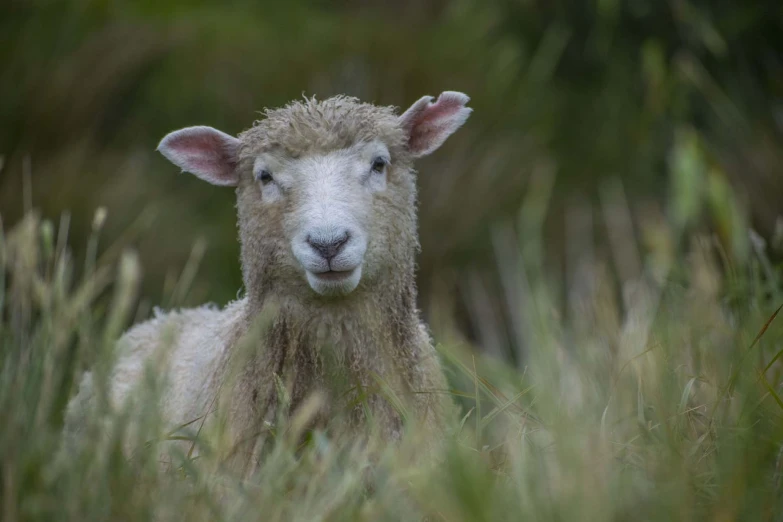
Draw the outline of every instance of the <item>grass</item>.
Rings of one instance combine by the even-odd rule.
[[[0,237],[0,348],[0,517],[4,520],[435,520],[458,521],[507,520],[783,520],[780,449],[783,439],[781,388],[781,327],[776,316],[783,301],[775,270],[761,252],[741,266],[727,261],[712,242],[694,238],[680,254],[649,257],[642,275],[617,287],[609,272],[594,264],[590,288],[559,306],[551,280],[537,276],[535,264],[524,258],[517,266],[525,288],[506,288],[522,296],[525,311],[524,346],[529,347],[524,364],[514,368],[498,359],[474,355],[469,343],[441,324],[436,327],[456,399],[463,408],[463,420],[446,438],[439,463],[417,461],[411,442],[380,449],[371,459],[368,450],[315,433],[300,445],[298,420],[279,419],[260,472],[242,480],[215,465],[210,446],[199,437],[198,421],[172,432],[154,407],[159,384],[153,371],[136,407],[112,411],[107,405],[104,382],[113,357],[113,341],[133,319],[140,268],[134,256],[115,248],[99,258],[97,244],[102,218],[97,219],[84,266],[76,267],[67,245],[67,223],[56,229],[32,213]],[[99,408],[85,420],[85,439],[65,452],[59,451],[63,409],[82,369],[95,367]],[[156,443],[167,438],[186,438],[198,446],[199,452],[175,451],[172,466],[161,473]],[[122,450],[124,438],[134,436],[139,450],[127,457]],[[181,296],[193,275],[191,266],[174,289]],[[677,244],[673,226],[657,230]]]

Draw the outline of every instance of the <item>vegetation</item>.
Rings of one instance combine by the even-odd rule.
[[[155,2],[46,0],[8,2],[0,6],[0,30],[10,45],[0,46],[0,477],[0,519],[5,520],[483,520],[783,520],[783,340],[780,203],[783,199],[781,106],[783,9],[779,2],[435,0],[293,1]],[[475,113],[438,156],[420,164],[421,219],[420,302],[448,368],[451,390],[465,417],[445,441],[441,463],[417,462],[409,447],[364,448],[315,432],[299,445],[299,419],[278,419],[257,476],[234,478],[214,461],[215,447],[191,424],[172,431],[159,416],[154,400],[162,385],[152,367],[138,407],[110,412],[103,387],[118,334],[152,309],[232,300],[240,286],[232,194],[175,174],[152,150],[166,131],[203,123],[236,133],[249,125],[261,108],[277,106],[306,92],[322,98],[338,92],[404,107],[422,95],[453,89],[470,93]],[[82,371],[89,367],[98,375],[99,410],[85,422],[86,439],[66,452],[60,449],[63,409]],[[199,452],[181,452],[160,472],[158,441],[188,440]],[[123,456],[122,441],[131,436],[142,443],[132,457]]]
[[[113,340],[132,315],[140,268],[134,254],[95,256],[103,214],[98,212],[83,277],[75,281],[73,258],[66,246],[67,223],[58,227],[31,214],[3,237],[0,250],[3,273],[0,380],[0,448],[3,520],[117,520],[370,520],[509,520],[780,520],[783,512],[781,445],[783,441],[783,400],[781,396],[781,327],[773,304],[783,302],[775,271],[761,250],[744,265],[722,265],[714,241],[694,239],[683,258],[664,248],[677,243],[673,227],[659,222],[657,255],[647,258],[643,275],[623,288],[624,314],[616,301],[619,293],[598,265],[585,292],[570,299],[573,319],[563,320],[546,283],[533,277],[536,260],[520,248],[517,281],[525,281],[525,292],[508,287],[532,318],[521,331],[530,356],[524,367],[514,368],[493,358],[471,355],[456,332],[443,331],[441,353],[450,366],[452,392],[465,411],[461,424],[444,441],[445,451],[435,464],[413,459],[410,446],[361,448],[318,431],[299,444],[301,419],[278,419],[258,474],[242,481],[226,472],[211,458],[216,448],[198,432],[197,422],[171,431],[158,416],[154,398],[161,383],[153,367],[136,408],[112,412],[102,390],[98,412],[86,419],[85,439],[67,452],[59,451],[62,409],[84,365],[96,368],[100,391],[113,356]],[[175,452],[172,466],[159,466],[157,442],[167,439],[190,440],[199,453]],[[128,458],[121,451],[127,436],[134,436],[141,449]],[[128,431],[129,422],[137,422],[141,429]]]

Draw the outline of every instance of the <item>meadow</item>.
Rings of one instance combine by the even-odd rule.
[[[664,222],[650,225],[660,247],[641,262],[641,276],[618,289],[597,264],[583,290],[568,297],[566,317],[547,278],[534,275],[542,267],[520,237],[517,256],[507,261],[518,286],[506,288],[530,318],[520,330],[530,356],[517,368],[495,357],[477,354],[466,339],[439,323],[438,349],[448,368],[452,395],[461,404],[463,418],[444,439],[444,450],[436,463],[413,459],[414,435],[398,447],[361,447],[316,431],[301,441],[302,419],[280,419],[271,429],[260,472],[241,481],[210,458],[217,449],[199,435],[198,420],[172,430],[158,414],[155,399],[162,383],[152,365],[134,409],[110,410],[104,381],[114,355],[114,341],[128,322],[149,312],[136,307],[141,268],[134,251],[100,245],[105,209],[96,213],[84,266],[77,266],[67,245],[68,223],[43,220],[33,210],[14,227],[5,228],[0,245],[0,267],[3,271],[0,378],[0,449],[3,520],[596,520],[782,520],[783,413],[779,303],[783,303],[776,268],[766,259],[761,239],[743,265],[730,264],[709,235],[678,242],[676,228]],[[85,438],[67,451],[60,451],[63,408],[81,371],[95,368],[99,408],[85,420]],[[156,445],[167,439],[188,440],[199,452],[175,452],[170,466],[161,471]],[[168,302],[177,305],[198,267],[185,266]],[[139,449],[127,457],[121,448],[130,432]],[[681,256],[672,245],[683,244]]]
[[[517,0],[223,0],[79,0],[0,2],[0,307],[0,520],[261,520],[783,521],[783,266],[783,90],[783,8],[778,0],[749,2]],[[460,90],[471,96],[472,118],[439,152],[417,164],[419,200],[418,302],[448,373],[449,390],[461,412],[434,463],[416,458],[416,425],[400,447],[362,446],[321,432],[305,433],[306,417],[282,418],[270,426],[259,473],[241,480],[219,465],[220,440],[204,436],[199,418],[184,426],[168,426],[157,409],[161,373],[151,366],[135,407],[109,409],[105,382],[122,332],[160,309],[228,302],[242,293],[233,194],[180,174],[153,149],[166,132],[203,123],[235,134],[249,127],[260,111],[301,97],[345,94],[378,104],[406,107],[423,95]],[[64,407],[85,370],[94,369],[98,392],[95,412],[84,419],[84,436],[72,447],[61,447]],[[157,450],[169,440],[185,443],[163,467]],[[130,438],[137,450],[127,456],[122,445]]]

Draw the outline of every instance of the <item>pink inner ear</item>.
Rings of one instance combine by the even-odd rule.
[[[178,149],[179,153],[188,156],[191,166],[203,170],[221,169],[225,165],[234,165],[234,160],[225,152],[223,143],[217,136],[210,134],[203,134],[188,138],[184,137],[174,140],[171,144],[172,147]]]
[[[411,152],[417,156],[429,154],[436,149],[455,131],[466,121],[472,110],[464,106],[469,100],[469,96],[458,92],[448,91],[441,94],[434,103],[432,97],[423,97],[418,101],[400,117],[402,127],[409,131],[409,144]]]
[[[210,127],[190,127],[170,133],[162,140],[158,148],[170,161],[184,170],[192,173],[212,184],[230,186],[236,184],[237,178],[235,170],[238,160],[239,140],[235,138]]]
[[[444,93],[433,103],[432,103],[423,111],[422,116],[425,120],[436,120],[450,117],[457,114],[465,105],[468,101],[467,96],[461,97],[455,96],[451,93]]]

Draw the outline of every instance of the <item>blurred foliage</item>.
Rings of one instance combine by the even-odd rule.
[[[286,1],[6,0],[0,7],[0,410],[0,519],[16,519],[409,520],[429,515],[436,520],[782,520],[781,321],[772,314],[783,301],[779,262],[783,247],[783,4],[777,1],[531,0],[290,0]],[[176,469],[159,474],[154,442],[167,434],[151,399],[140,411],[103,412],[116,424],[108,431],[103,418],[88,418],[83,449],[58,455],[62,409],[82,368],[89,366],[105,379],[115,338],[129,322],[148,317],[150,305],[175,306],[233,299],[241,285],[232,193],[178,172],[153,150],[166,131],[204,123],[235,134],[250,125],[261,110],[301,96],[343,93],[404,108],[421,96],[449,89],[467,91],[475,111],[468,124],[420,167],[421,305],[449,363],[451,383],[465,414],[460,431],[447,441],[444,462],[432,469],[411,460],[406,448],[387,447],[372,467],[367,454],[315,436],[304,449],[276,439],[260,474],[243,483],[204,462],[179,455]],[[132,413],[143,420],[138,442],[152,449],[125,460],[120,445]],[[135,307],[138,270],[142,272],[141,306]],[[145,398],[154,398],[156,373],[151,373]],[[472,357],[476,345],[494,357]]]
[[[73,251],[66,245],[68,231],[29,213],[16,227],[0,230],[0,495],[0,515],[4,522],[41,520],[344,521],[482,521],[505,520],[570,521],[783,521],[783,364],[783,322],[769,302],[783,302],[779,268],[762,277],[760,269],[769,262],[762,253],[750,258],[746,272],[721,269],[719,247],[703,237],[691,235],[682,255],[670,256],[665,246],[677,243],[680,227],[660,225],[654,269],[637,278],[622,302],[615,298],[613,278],[596,264],[590,292],[572,296],[573,319],[561,317],[551,304],[558,299],[545,279],[536,277],[541,268],[540,250],[527,248],[544,240],[509,237],[507,254],[517,252],[523,264],[512,270],[525,284],[523,294],[510,281],[508,290],[520,297],[519,307],[506,310],[526,327],[520,333],[529,349],[524,369],[473,354],[458,332],[445,329],[440,351],[448,368],[451,392],[463,408],[462,421],[442,437],[443,451],[432,461],[421,457],[416,422],[406,425],[406,436],[396,445],[370,436],[366,444],[333,435],[343,412],[333,410],[328,427],[304,434],[308,407],[278,417],[262,432],[262,466],[248,477],[239,477],[219,461],[228,441],[218,405],[214,427],[202,429],[198,419],[173,427],[158,410],[169,350],[164,339],[147,362],[144,377],[128,401],[113,408],[107,391],[117,338],[132,313],[140,266],[136,255],[128,252],[109,262],[96,256],[95,243],[103,219],[95,219],[81,277],[75,275]],[[85,410],[78,438],[62,446],[62,409],[86,366],[93,369],[95,407]],[[536,212],[531,211],[520,221],[534,231]]]
[[[729,257],[739,262],[747,256],[747,228],[750,224],[775,247],[783,194],[783,6],[778,1],[530,0],[369,0],[207,1],[9,0],[0,5],[0,156],[0,215],[14,223],[28,205],[56,219],[67,211],[75,245],[85,245],[94,207],[109,209],[101,247],[137,246],[145,273],[143,295],[156,304],[176,282],[175,276],[190,257],[202,255],[196,239],[206,239],[203,263],[186,303],[232,299],[241,286],[232,193],[177,173],[153,148],[168,130],[205,123],[235,134],[250,125],[262,108],[278,106],[305,93],[323,98],[338,92],[404,108],[421,96],[451,89],[469,93],[475,111],[468,125],[420,167],[422,257],[419,262],[422,306],[428,317],[444,312],[469,336],[491,351],[516,359],[523,350],[502,288],[510,276],[503,259],[509,234],[537,234],[547,240],[523,247],[540,250],[546,261],[539,276],[562,280],[561,297],[580,291],[582,259],[602,259],[621,283],[639,272],[634,262],[649,245],[622,243],[646,221],[665,214],[689,229],[715,231]]]

